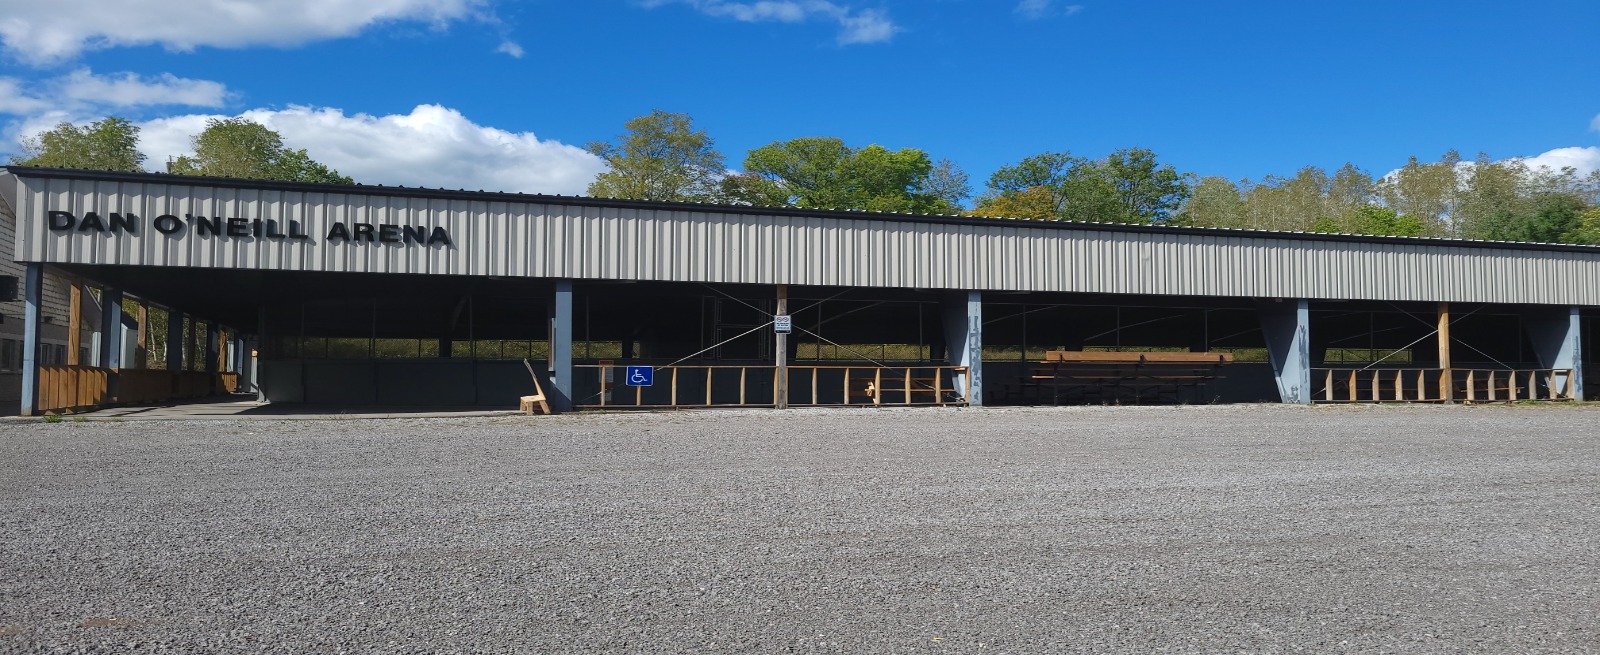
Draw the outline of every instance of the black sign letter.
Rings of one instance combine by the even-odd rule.
[[[48,226],[51,231],[71,231],[76,223],[76,218],[73,214],[62,211],[50,211],[48,214]]]

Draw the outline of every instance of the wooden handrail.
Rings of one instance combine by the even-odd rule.
[[[1575,400],[1574,368],[1501,369],[1489,368],[1382,368],[1366,369],[1317,367],[1312,369],[1312,379],[1322,384],[1321,390],[1312,389],[1313,402],[1326,403],[1372,402],[1513,402],[1522,400],[1564,401]]]
[[[573,369],[592,370],[598,374],[599,392],[589,397],[590,402],[578,401],[577,407],[610,408],[687,407],[771,407],[776,402],[765,402],[772,395],[763,384],[770,382],[777,389],[777,367],[771,365],[683,364],[654,367],[659,375],[664,372],[669,391],[650,393],[643,387],[635,387],[631,397],[618,395],[619,388],[625,386],[620,381],[606,382],[605,378],[613,369],[624,369],[630,364],[575,364]],[[973,387],[969,367],[940,365],[878,367],[874,366],[830,364],[823,365],[790,365],[786,367],[792,375],[811,375],[810,403],[790,403],[791,406],[848,406],[862,404],[851,397],[867,395],[874,406],[884,405],[886,392],[894,405],[965,405]],[[730,386],[725,379],[715,377],[718,370],[739,370],[737,402],[714,403],[717,379]],[[704,395],[700,398],[684,398],[679,386],[681,374],[705,371]],[[823,372],[839,372],[840,385],[823,384]],[[965,375],[964,385],[953,384],[956,375]],[[761,375],[764,369],[771,372],[770,381]],[[964,387],[960,398],[953,395]],[[750,402],[759,396],[764,402]],[[860,375],[870,370],[870,378]],[[753,382],[759,389],[750,389]]]

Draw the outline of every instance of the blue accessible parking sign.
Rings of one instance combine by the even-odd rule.
[[[625,374],[625,384],[628,386],[651,386],[653,383],[653,366],[627,366]]]

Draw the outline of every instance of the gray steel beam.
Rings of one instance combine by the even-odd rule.
[[[26,416],[36,415],[39,411],[38,400],[39,383],[38,356],[41,343],[40,335],[43,283],[43,264],[29,263],[25,265],[24,286],[24,336],[22,348],[22,385],[20,403],[20,414]]]
[[[551,387],[549,400],[554,411],[569,411],[573,406],[574,372],[572,360],[573,284],[570,279],[556,280],[555,292],[551,304],[549,336]]]
[[[970,383],[970,392],[967,401],[970,406],[983,406],[982,347],[982,293],[978,291],[958,291],[949,293],[943,303],[946,351],[949,366],[967,366],[968,374],[957,377],[954,381],[958,389],[966,389]]]
[[[1572,369],[1572,382],[1574,398],[1584,399],[1583,378],[1583,366],[1580,307],[1571,307],[1530,309],[1525,313],[1523,324],[1542,368],[1559,369]]]
[[[1309,302],[1304,299],[1263,301],[1258,307],[1258,313],[1282,403],[1310,404],[1312,400],[1309,310]]]

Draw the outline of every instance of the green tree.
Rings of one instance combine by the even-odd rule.
[[[875,144],[859,149],[848,146],[840,139],[832,137],[805,137],[766,145],[749,152],[743,165],[747,171],[770,182],[765,189],[774,194],[782,194],[787,205],[817,209],[926,213],[955,213],[958,207],[944,196],[952,191],[948,180],[933,181],[935,166],[924,151],[908,148],[892,151]]]
[[[1186,176],[1178,172],[1169,164],[1159,163],[1154,152],[1140,147],[1115,151],[1095,167],[1100,176],[1114,191],[1116,203],[1114,220],[1131,223],[1166,221],[1174,214],[1191,192]]]
[[[1171,222],[1175,224],[1204,227],[1239,228],[1254,227],[1247,223],[1246,204],[1238,184],[1224,177],[1210,176],[1201,178],[1193,187],[1191,195],[1175,218]]]
[[[613,142],[592,142],[585,147],[606,162],[610,170],[600,174],[587,190],[590,196],[657,201],[697,201],[717,198],[724,171],[724,156],[713,147],[715,141],[703,130],[694,130],[693,119],[686,114],[654,110],[649,114],[629,120],[624,125],[626,132]]]
[[[1454,150],[1446,152],[1439,162],[1424,163],[1414,156],[1402,167],[1379,182],[1377,191],[1386,204],[1401,214],[1413,217],[1423,222],[1429,235],[1448,235],[1459,234],[1459,230],[1452,223],[1462,195],[1462,188],[1459,167],[1462,157]]]
[[[1021,204],[1013,196],[1043,188],[1051,191],[1056,208],[1052,217],[1061,220],[1139,223],[1162,222],[1170,219],[1190,194],[1187,177],[1168,165],[1159,164],[1153,151],[1133,148],[1120,150],[1099,161],[1091,161],[1063,152],[1047,152],[1025,158],[1017,164],[1003,167],[990,177],[986,192],[978,201],[978,215],[993,214],[998,207],[1038,207],[1038,197]]]
[[[1422,236],[1427,226],[1421,220],[1397,213],[1390,208],[1373,203],[1349,210],[1343,223],[1346,232],[1357,234],[1394,236]]]
[[[58,124],[55,128],[22,140],[22,153],[11,158],[13,164],[30,166],[140,172],[145,158],[137,149],[139,127],[121,117],[109,117],[81,127],[65,122]]]
[[[293,150],[285,147],[278,133],[256,122],[241,118],[208,120],[206,129],[191,139],[195,155],[180,157],[169,165],[169,172],[176,174],[341,184],[350,184],[352,180],[325,166],[310,159],[305,150]]]
[[[972,195],[969,175],[952,161],[946,158],[935,163],[924,187],[927,193],[943,201],[951,207],[957,209],[964,208],[967,201]]]

